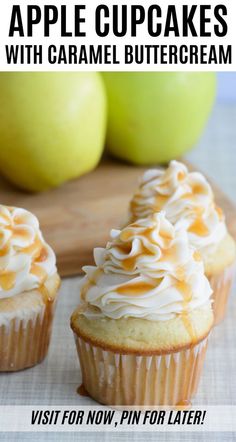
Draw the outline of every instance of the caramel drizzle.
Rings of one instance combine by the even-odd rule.
[[[0,257],[2,257],[8,254],[10,250],[10,247],[8,242],[1,250],[0,248]]]
[[[183,181],[186,177],[186,173],[184,171],[180,171],[180,173],[179,171],[177,177],[179,181]]]
[[[133,296],[140,296],[151,290],[155,288],[158,284],[155,283],[155,285],[150,283],[142,282],[135,282],[137,283],[133,283],[127,284],[123,286],[118,287],[116,291],[120,294],[122,295]]]
[[[11,224],[11,220],[9,216],[6,214],[0,209],[0,220],[1,218],[3,219],[9,224]],[[5,224],[2,225],[5,227]],[[1,225],[1,220],[0,223]]]
[[[122,242],[123,243],[127,242],[131,239],[134,239],[135,236],[137,236],[137,233],[134,232],[134,228],[138,230],[138,235],[141,236],[145,238],[145,237],[151,239],[151,235],[153,232],[153,227],[141,228],[143,227],[138,224],[136,224],[135,222],[129,227],[128,227],[121,232],[120,235],[120,239]],[[125,244],[121,244],[124,245],[125,248]]]
[[[222,221],[224,219],[224,215],[223,211],[219,206],[215,206],[215,209],[218,215],[220,221]]]
[[[76,390],[79,395],[85,397],[89,397],[89,395],[86,389],[85,388],[83,383],[76,389],[78,390]]]
[[[136,255],[135,256],[124,259],[121,261],[123,269],[129,271],[131,271],[135,269],[136,262],[138,259],[140,257],[145,254],[146,255],[150,256],[154,256],[154,254],[149,250],[145,247],[143,245],[139,253]]]
[[[197,217],[188,229],[188,232],[193,233],[199,236],[208,236],[209,234],[210,233],[208,228],[201,217]]]
[[[160,194],[155,197],[155,201],[152,207],[152,208],[154,212],[158,212],[162,210],[163,207],[167,201],[169,197],[168,195],[162,195]]]
[[[5,291],[11,290],[14,287],[16,279],[16,273],[14,272],[1,272],[0,275],[0,287]]]
[[[185,328],[187,331],[192,340],[192,342],[195,342],[196,338],[195,330],[194,329],[190,320],[187,312],[183,312],[181,315],[181,318],[185,327]]]
[[[180,313],[180,317],[184,325],[184,326],[192,340],[194,342],[196,338],[196,335],[188,314],[187,307],[192,297],[192,293],[191,289],[188,284],[184,281],[178,281],[176,285],[177,290],[179,290],[183,297],[182,305],[183,307],[183,312]]]
[[[161,211],[168,198],[168,196],[158,194],[160,195],[155,196],[155,198],[154,202],[150,207],[151,212],[153,213]],[[135,215],[137,214],[138,215],[140,211],[140,205],[137,203],[143,199],[140,197],[136,197],[136,199],[132,200],[130,204],[130,208],[132,213]]]

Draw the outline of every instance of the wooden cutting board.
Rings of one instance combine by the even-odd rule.
[[[67,183],[61,187],[41,194],[29,194],[21,192],[12,187],[4,181],[0,182],[0,203],[7,205],[12,205],[25,208],[35,213],[39,219],[43,233],[46,239],[56,252],[59,272],[63,276],[75,275],[81,272],[81,266],[92,263],[92,252],[94,247],[104,246],[109,236],[110,228],[118,228],[126,218],[129,201],[137,185],[137,180],[145,169],[128,165],[110,160],[104,160],[96,170],[76,180]],[[224,194],[212,183],[218,203],[226,213],[228,228],[236,240],[236,208]]]

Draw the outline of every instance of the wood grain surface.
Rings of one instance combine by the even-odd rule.
[[[94,247],[104,246],[109,236],[110,229],[119,227],[126,220],[128,204],[133,192],[137,185],[137,180],[145,169],[128,165],[110,160],[104,160],[96,170],[78,179],[70,182],[57,189],[38,194],[30,194],[21,192],[12,187],[3,180],[0,184],[0,200],[1,204],[23,207],[35,213],[39,219],[43,233],[46,239],[53,248],[57,256],[58,268],[61,275],[66,276],[80,274],[82,265],[92,264],[92,252]],[[226,215],[228,228],[236,240],[236,209],[232,202],[212,183],[218,205],[222,207]]]

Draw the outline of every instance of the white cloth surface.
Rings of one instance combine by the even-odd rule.
[[[72,333],[69,326],[70,315],[78,302],[78,289],[79,277],[63,279],[55,320],[52,340],[48,357],[42,364],[31,369],[16,373],[6,374],[0,374],[0,404],[8,405],[12,404],[23,405],[72,405],[89,404],[93,402],[88,398],[79,396],[75,391],[81,382],[81,374]],[[227,319],[213,331],[208,349],[205,365],[197,396],[193,403],[204,405],[236,405],[236,378],[235,374],[236,364],[236,298],[236,286],[234,286],[231,296]],[[197,147],[186,157],[209,176],[236,202],[236,105],[217,105],[215,108],[204,133]],[[98,442],[103,441],[144,441],[145,439],[163,441],[228,441],[235,440],[236,436],[231,433],[205,434],[195,433],[163,434],[156,431],[151,434],[137,433],[96,433],[68,433],[10,434],[0,434],[0,441],[73,441],[77,440],[87,442],[94,440]]]

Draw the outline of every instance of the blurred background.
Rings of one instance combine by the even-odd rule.
[[[108,154],[126,164],[147,167],[168,163],[171,159],[186,158],[191,161],[204,172],[215,179],[225,192],[236,200],[234,193],[234,166],[236,159],[236,73],[189,72],[137,73],[132,72],[74,73],[26,73],[0,73],[0,176],[3,176],[17,188],[32,192],[39,192],[59,187],[64,183],[92,171],[99,163],[105,147]]]
[[[236,165],[236,73],[230,73],[218,73],[217,77],[218,83],[216,101],[207,125],[200,140],[194,149],[187,154],[187,158],[200,168],[217,182],[227,195],[236,203],[236,175],[235,171]]]
[[[236,72],[226,72],[222,73],[218,73],[218,94],[217,96],[218,102],[235,103],[236,103]]]

